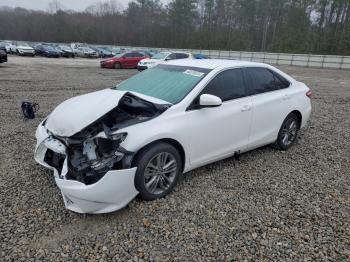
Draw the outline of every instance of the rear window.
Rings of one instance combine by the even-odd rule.
[[[123,82],[115,88],[122,91],[129,91],[138,93],[157,98],[173,104],[180,102],[210,71],[209,69],[187,67],[181,66],[159,65],[157,67],[149,69],[137,74]]]

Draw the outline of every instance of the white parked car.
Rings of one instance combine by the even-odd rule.
[[[11,53],[14,53],[18,55],[24,56],[26,55],[31,56],[35,56],[35,50],[30,46],[27,43],[23,42],[13,42],[11,46],[10,44],[10,49]]]
[[[71,44],[70,46],[74,53],[76,54],[78,50],[78,48],[82,47],[86,47],[88,45],[81,43],[71,43]]]
[[[114,211],[124,207],[138,194],[145,200],[152,200],[166,196],[172,191],[181,174],[201,166],[272,143],[277,148],[285,150],[292,146],[297,137],[298,130],[306,125],[311,113],[310,90],[307,86],[272,66],[260,63],[220,60],[175,60],[135,75],[113,88],[83,95],[69,99],[58,106],[38,127],[36,132],[37,144],[35,154],[36,161],[54,172],[55,180],[62,193],[66,207],[73,211],[83,213],[102,213]]]
[[[192,54],[184,52],[160,52],[149,58],[144,59],[139,62],[137,67],[139,71],[142,71],[149,68],[152,68],[165,61],[181,59],[189,59],[193,58]]]
[[[80,47],[76,49],[76,54],[78,57],[91,58],[98,58],[99,54],[98,56],[97,52],[92,49],[88,47]]]

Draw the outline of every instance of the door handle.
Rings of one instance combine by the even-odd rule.
[[[288,94],[285,94],[282,98],[283,100],[287,100],[291,98],[290,97]]]
[[[249,105],[244,105],[243,107],[242,105],[241,112],[250,111],[251,110],[251,106]]]

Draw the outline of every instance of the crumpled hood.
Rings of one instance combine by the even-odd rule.
[[[98,119],[103,116],[117,106],[120,99],[126,92],[109,89],[99,91],[71,98],[65,101],[55,108],[48,118],[45,125],[49,131],[58,136],[67,137],[71,136],[75,134]]]
[[[121,91],[114,89],[105,89],[100,91],[90,93],[71,98],[58,105],[48,117],[45,124],[46,128],[55,135],[63,137],[69,137],[79,132],[118,106],[120,99],[127,93],[131,93],[142,99],[159,104],[170,104],[163,100],[137,93],[126,91]]]

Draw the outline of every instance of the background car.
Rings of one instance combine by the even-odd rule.
[[[127,52],[128,51],[124,48],[114,47],[111,47],[107,48],[114,53],[114,55],[122,54]]]
[[[102,47],[92,47],[90,48],[97,52],[98,56],[101,58],[107,58],[112,57],[115,55],[112,52]]]
[[[76,49],[76,54],[78,57],[89,58],[98,58],[98,56],[97,52],[92,49],[88,47],[80,47]]]
[[[125,54],[120,54],[108,59],[104,60],[103,59],[100,63],[101,68],[112,68],[116,69],[127,68],[137,68],[137,66],[140,60],[147,58],[150,58],[145,54],[146,53],[133,51],[134,52],[123,53]]]
[[[10,48],[10,43],[6,41],[1,41],[0,44],[0,48],[4,50],[5,50],[6,53],[10,53],[11,49]]]
[[[78,50],[78,48],[83,47],[87,47],[87,45],[82,43],[71,43],[71,44],[70,46],[74,53],[76,54]]]
[[[26,43],[24,42],[13,42],[10,47],[10,50],[12,54],[15,54],[23,56],[27,55],[30,56],[35,56],[35,50]]]
[[[6,43],[4,42],[0,42],[0,50],[2,50],[6,52],[7,53]]]
[[[75,57],[75,53],[73,51],[69,46],[65,45],[58,45],[54,47],[59,51],[61,56],[64,57],[70,57],[74,58]]]
[[[1,46],[0,49],[0,63],[3,63],[8,61],[7,58],[6,47],[5,49],[1,49]]]
[[[202,54],[193,54],[194,59],[210,59],[210,57],[206,55]]]
[[[193,58],[193,57],[190,53],[182,52],[160,52],[149,58],[147,58],[140,61],[137,66],[137,69],[140,71],[150,68],[154,67],[160,63],[164,61],[174,60],[179,59],[184,59]]]
[[[49,45],[43,44],[39,44],[34,47],[35,51],[36,54],[42,56],[49,57],[53,57],[57,58],[60,57],[60,52],[55,48]]]

